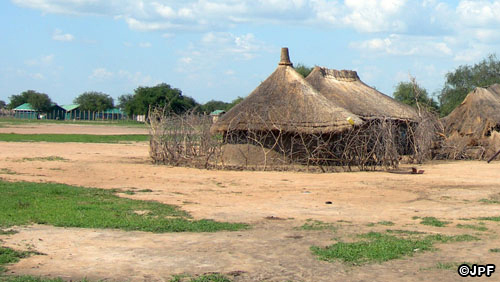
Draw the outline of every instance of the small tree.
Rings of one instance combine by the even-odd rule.
[[[34,110],[42,112],[46,112],[50,111],[53,103],[48,95],[44,93],[40,93],[33,90],[28,90],[16,95],[9,96],[10,102],[6,108],[12,109],[17,107],[25,103],[29,103]]]
[[[301,63],[299,63],[295,66],[295,70],[305,78],[306,77],[312,72],[313,68],[305,65]]]
[[[176,88],[172,88],[169,84],[164,83],[151,87],[139,87],[134,91],[134,95],[124,95],[119,98],[120,105],[124,107],[125,111],[130,115],[134,114],[139,115],[148,115],[149,109],[150,107],[161,108],[165,108],[165,112],[173,112],[177,114],[180,114],[195,108],[199,105],[192,97],[182,95],[182,91]]]
[[[433,98],[429,97],[427,90],[423,88],[415,82],[416,83],[408,82],[399,82],[393,94],[394,99],[403,103],[411,106],[417,108],[417,101],[421,107],[422,106],[429,110],[436,111],[438,110],[438,104]]]
[[[98,92],[85,92],[74,99],[74,103],[79,104],[81,110],[88,111],[103,111],[107,109],[113,108],[114,106],[113,98],[108,95],[104,93]]]

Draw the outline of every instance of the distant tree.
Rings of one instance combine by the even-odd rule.
[[[113,98],[106,94],[101,92],[94,92],[90,91],[92,92],[87,92],[83,93],[74,99],[74,103],[79,104],[81,110],[88,111],[103,111],[114,107],[114,103]]]
[[[446,73],[446,82],[439,96],[440,107],[442,117],[447,115],[463,102],[468,93],[477,87],[487,87],[496,83],[500,83],[500,62],[494,54],[489,55],[489,56],[473,66],[465,65],[459,66],[455,71]]]
[[[0,109],[2,109],[6,108],[6,104],[5,101],[1,100],[0,101]]]
[[[227,111],[228,107],[229,107],[230,103],[225,102],[221,101],[211,100],[210,101],[200,106],[200,110],[201,112],[210,113],[216,110],[223,110]]]
[[[299,63],[295,66],[295,70],[305,78],[306,77],[312,72],[313,68],[305,65],[301,63]]]
[[[123,112],[127,113],[131,111],[132,103],[133,103],[134,95],[130,94],[125,94],[118,97],[118,108],[120,108]]]
[[[17,107],[25,103],[29,103],[33,109],[39,111],[44,112],[48,112],[51,108],[53,103],[48,95],[44,93],[40,93],[33,90],[28,90],[16,95],[9,96],[10,102],[6,108],[12,109]]]
[[[120,104],[125,110],[127,114],[132,115],[132,114],[147,115],[150,106],[165,107],[167,111],[179,114],[194,109],[200,105],[191,97],[182,95],[182,91],[176,88],[170,88],[172,87],[164,82],[153,87],[139,87],[134,91],[134,95],[132,97],[125,95],[120,97]]]
[[[413,107],[417,107],[416,103],[418,102],[421,106],[433,111],[438,111],[438,103],[431,97],[429,97],[427,90],[423,88],[416,83],[408,82],[400,82],[396,87],[395,91],[392,96],[397,100],[405,104],[409,105]]]

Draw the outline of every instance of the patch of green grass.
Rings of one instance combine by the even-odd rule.
[[[463,264],[468,264],[466,265],[472,266],[472,263],[462,262],[463,263],[453,262],[437,262],[435,266],[431,267],[423,268],[420,270],[431,270],[435,269],[442,270],[452,270],[456,271],[459,266]]]
[[[388,226],[393,226],[394,224],[393,222],[389,221],[381,221],[376,224]]]
[[[467,229],[471,229],[479,231],[487,231],[488,229],[487,227],[479,225],[467,224],[457,224],[456,227],[458,228]]]
[[[434,243],[461,242],[463,241],[478,240],[478,238],[468,235],[448,236],[439,234],[422,237],[414,237],[402,238],[391,235],[375,232],[359,235],[359,237],[365,240],[349,243],[340,242],[323,248],[315,246],[311,246],[311,251],[321,260],[329,261],[340,260],[346,263],[356,265],[373,262],[382,262],[407,256],[412,256],[414,253],[432,250]]]
[[[497,217],[483,217],[477,218],[480,220],[495,221],[500,221],[500,216],[495,216]]]
[[[478,201],[486,204],[500,204],[500,201],[499,200],[489,199],[481,199]]]
[[[142,189],[140,190],[136,191],[138,192],[153,192],[153,190],[149,189]]]
[[[6,230],[0,229],[0,235],[10,235],[18,233],[18,231],[10,229],[11,230]]]
[[[5,270],[4,266],[7,264],[11,263],[15,263],[19,261],[22,258],[28,257],[30,254],[30,252],[21,252],[8,248],[0,246],[0,273],[4,272]]]
[[[149,140],[149,135],[100,135],[78,134],[20,134],[4,133],[0,133],[0,141],[13,142],[69,142],[92,143],[108,143],[131,142],[141,142]]]
[[[426,232],[414,231],[409,230],[391,229],[387,229],[386,232],[392,234],[410,235],[426,234],[424,233]]]
[[[499,253],[500,252],[500,248],[493,248],[488,250],[491,252]]]
[[[48,278],[32,276],[0,276],[0,282],[66,282],[66,281],[60,278]],[[78,280],[74,281],[73,279],[73,282],[90,282],[90,281],[86,279],[81,279],[83,280]]]
[[[188,275],[176,275],[169,281],[172,282],[230,282],[232,281],[225,276],[217,273],[213,273],[211,274],[206,274],[196,277],[192,278]]]
[[[1,168],[0,170],[0,174],[7,174],[12,175],[17,174],[16,172],[11,170],[7,168]]]
[[[211,220],[192,220],[187,213],[173,206],[151,201],[141,201],[122,198],[115,195],[113,190],[86,188],[57,184],[46,184],[23,182],[8,182],[0,180],[0,217],[0,225],[5,227],[35,223],[40,224],[47,224],[64,227],[103,228],[114,228],[126,230],[136,230],[154,232],[213,232],[223,230],[239,230],[247,228],[247,224],[218,222]],[[147,210],[148,214],[137,214],[138,211]]]
[[[432,226],[439,227],[444,227],[448,224],[451,223],[446,221],[441,221],[434,217],[425,217],[421,220],[420,224]]]
[[[415,220],[421,218],[418,216],[413,216],[412,219]]]
[[[370,223],[366,224],[366,226],[371,227],[372,227],[378,224],[378,225],[393,226],[394,224],[393,222],[389,221],[380,221],[376,223]]]
[[[22,161],[67,161],[69,160],[62,157],[56,156],[48,156],[46,157],[41,157],[27,158],[23,158]]]
[[[310,220],[300,227],[300,229],[305,230],[336,230],[337,228],[334,224],[330,223],[326,223],[318,220]]]

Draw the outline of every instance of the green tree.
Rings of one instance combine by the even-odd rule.
[[[125,110],[126,113],[130,115],[134,114],[147,115],[150,106],[159,107],[166,107],[167,111],[179,114],[194,109],[200,105],[191,97],[182,95],[182,91],[176,88],[170,88],[172,87],[164,82],[153,87],[140,87],[136,88],[132,97],[126,95],[119,97],[120,104]]]
[[[392,96],[398,101],[416,108],[417,107],[416,103],[418,102],[421,106],[433,111],[438,111],[438,104],[433,98],[429,97],[427,90],[423,88],[416,83],[414,84],[411,82],[399,82]]]
[[[2,109],[6,108],[6,104],[5,101],[1,100],[0,101],[0,109]]]
[[[473,66],[467,65],[462,65],[452,72],[448,72],[446,75],[446,82],[439,96],[440,107],[442,117],[447,115],[463,102],[468,93],[477,87],[487,87],[493,84],[500,83],[500,62],[494,54],[489,55],[489,56]]]
[[[38,111],[45,112],[49,112],[52,107],[53,103],[48,95],[44,93],[40,93],[33,90],[28,90],[16,95],[9,96],[10,102],[6,108],[12,109],[17,107],[25,103],[29,103],[33,109]]]
[[[301,63],[299,63],[295,66],[295,70],[305,78],[306,77],[312,72],[313,68],[305,65]]]
[[[118,108],[120,108],[123,112],[127,113],[131,111],[132,103],[133,103],[134,95],[130,94],[125,94],[118,97]]]
[[[108,95],[104,93],[90,91],[92,92],[87,92],[83,93],[74,99],[74,103],[79,104],[81,110],[88,111],[103,111],[114,107],[114,103],[113,98]]]
[[[221,101],[211,100],[210,101],[200,106],[200,111],[208,114],[216,110],[223,110],[227,111],[228,106],[229,108],[230,103],[225,102]]]

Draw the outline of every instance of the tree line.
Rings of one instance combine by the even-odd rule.
[[[118,104],[115,105],[114,99],[109,95],[105,93],[92,91],[82,93],[73,100],[73,103],[79,104],[80,110],[98,112],[117,107],[129,116],[136,115],[147,115],[151,105],[162,107],[166,107],[167,111],[179,114],[189,111],[193,111],[201,113],[209,113],[215,110],[222,110],[227,111],[242,100],[242,97],[238,97],[231,102],[227,102],[212,100],[204,104],[201,104],[191,97],[182,94],[181,89],[173,88],[165,82],[152,87],[139,87],[135,89],[133,94],[126,94],[118,97]],[[10,96],[10,103],[6,104],[5,102],[0,100],[0,108],[13,109],[25,103],[29,103],[34,110],[42,112],[49,112],[55,104],[47,94],[38,92],[33,90],[28,90],[19,94]]]
[[[496,83],[500,83],[500,62],[495,55],[490,55],[474,65],[462,65],[445,75],[445,82],[442,89],[430,95],[427,90],[415,82],[399,82],[396,86],[392,97],[401,102],[416,107],[417,102],[422,106],[443,116],[447,115],[463,101],[468,93],[477,87],[487,87]],[[244,99],[240,96],[231,102],[226,102],[214,100],[201,104],[191,97],[184,95],[180,89],[173,88],[168,84],[162,83],[152,87],[138,87],[133,94],[126,94],[119,97],[117,106],[128,115],[147,115],[150,105],[166,107],[168,111],[180,114],[189,111],[209,113],[215,110],[223,110],[227,111]],[[0,100],[0,108],[12,109],[25,103],[30,103],[34,109],[43,112],[48,111],[54,103],[47,94],[29,90],[16,95],[11,95],[9,105]],[[85,92],[75,98],[73,102],[80,105],[80,110],[101,111],[115,107],[113,98],[107,94],[100,92]],[[313,68],[299,63],[295,69],[305,77],[311,72]]]

